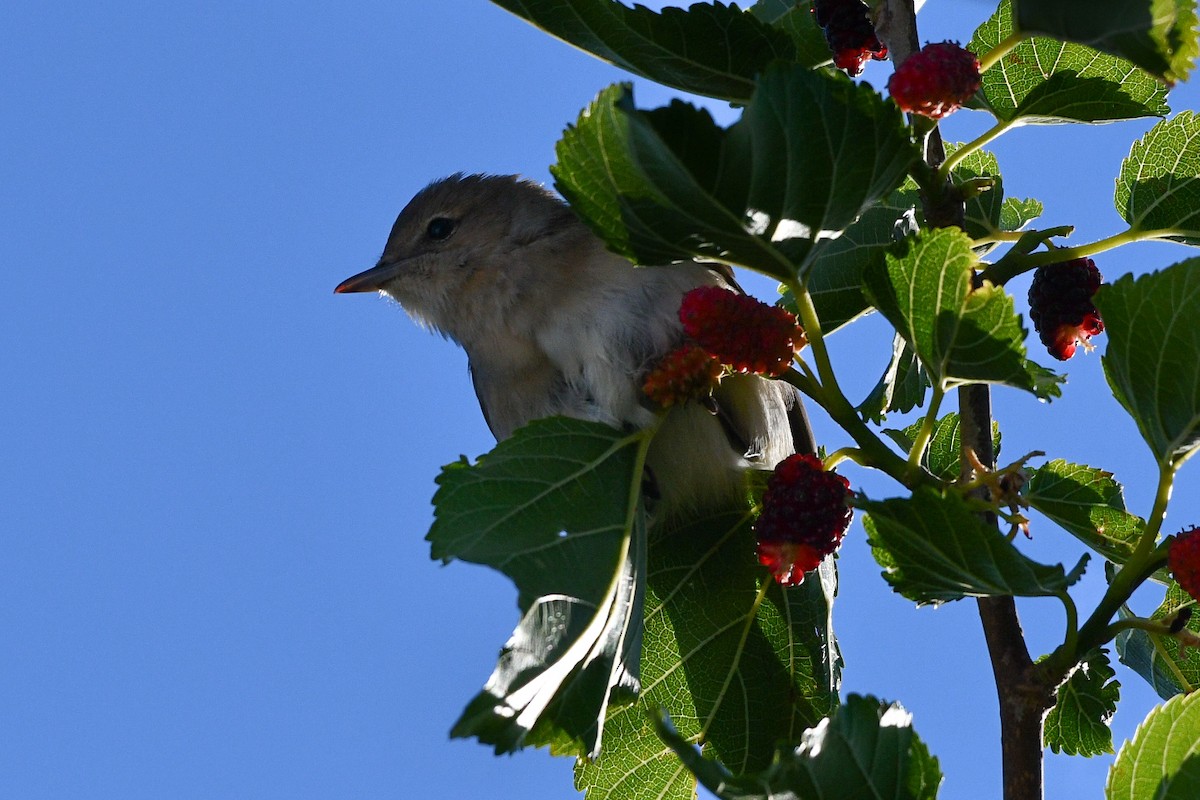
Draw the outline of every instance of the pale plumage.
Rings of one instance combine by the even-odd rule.
[[[501,440],[532,419],[558,415],[642,428],[655,420],[655,412],[641,392],[642,379],[656,361],[685,339],[677,314],[683,294],[704,284],[728,285],[733,277],[715,266],[688,262],[640,269],[609,250],[560,200],[537,185],[511,176],[455,176],[433,183],[416,195],[399,215],[377,266],[340,284],[337,292],[380,291],[396,300],[415,321],[453,339],[465,349],[479,402],[491,430]],[[741,494],[740,469],[750,464],[768,468],[796,450],[811,450],[811,438],[797,394],[789,385],[752,376],[737,376],[724,379],[716,392],[717,414],[695,403],[673,409],[657,433],[647,461],[666,505],[673,509],[707,506]]]

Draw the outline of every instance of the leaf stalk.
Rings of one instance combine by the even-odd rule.
[[[981,74],[992,67],[1022,42],[1030,36],[1024,32],[1016,30],[979,58]]]

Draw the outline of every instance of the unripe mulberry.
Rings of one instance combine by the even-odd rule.
[[[1092,299],[1104,280],[1091,258],[1081,258],[1037,268],[1028,295],[1031,318],[1042,342],[1057,360],[1068,360],[1074,355],[1078,343],[1090,350],[1090,338],[1104,331],[1104,325]]]
[[[812,454],[796,454],[779,463],[770,479],[763,497],[761,513],[754,526],[759,561],[770,570],[776,581],[785,586],[797,585],[803,581],[804,573],[816,568],[824,558],[837,550],[852,517],[850,483],[843,477],[825,469],[821,460]]]
[[[782,375],[791,364],[796,350],[805,343],[804,333],[797,324],[795,316],[787,310],[720,287],[706,286],[691,290],[684,297],[678,314],[687,334],[702,347],[735,372],[764,374],[774,376]]]
[[[860,0],[814,0],[813,9],[817,24],[822,28],[827,44],[832,52],[835,65],[853,77],[859,74],[867,61],[873,58],[877,60],[886,59],[888,51],[877,37],[870,19],[868,6]]]
[[[1176,535],[1168,548],[1168,566],[1176,582],[1194,599],[1200,600],[1200,528],[1193,527]]]
[[[981,86],[980,64],[976,55],[953,42],[929,43],[920,51],[913,54],[900,65],[889,79],[888,88],[891,97],[902,110],[939,120],[958,108],[975,94]]]
[[[666,354],[646,377],[643,384],[643,391],[652,401],[664,408],[710,395],[724,371],[720,362],[701,347],[688,343]]]

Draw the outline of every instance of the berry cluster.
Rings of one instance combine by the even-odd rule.
[[[981,86],[980,62],[974,54],[953,42],[929,43],[920,51],[913,54],[900,65],[889,79],[888,88],[891,97],[903,111],[919,114],[939,120],[958,108],[975,94]]]
[[[1194,527],[1176,535],[1169,546],[1168,553],[1168,566],[1176,582],[1194,599],[1200,599],[1200,528]]]
[[[1091,300],[1104,280],[1091,258],[1080,258],[1069,261],[1042,266],[1036,270],[1028,295],[1031,318],[1042,342],[1056,359],[1065,361],[1074,355],[1078,343],[1090,350],[1089,338],[1104,331],[1104,323]]]
[[[804,579],[804,573],[816,568],[824,558],[837,550],[851,519],[849,482],[841,476],[825,470],[821,460],[812,454],[796,454],[779,463],[770,479],[763,497],[762,510],[754,526],[759,561],[770,570],[776,581],[785,586],[799,585]]]
[[[795,351],[805,343],[805,337],[794,316],[787,310],[720,287],[706,286],[689,291],[684,297],[679,312],[679,317],[688,336],[735,372],[764,374],[776,377],[786,371],[794,358]]]
[[[887,58],[887,50],[877,37],[870,19],[868,6],[860,0],[814,0],[813,9],[817,23],[823,30],[827,44],[832,52],[835,65],[853,77],[859,74],[869,59],[883,60]]]
[[[664,408],[708,396],[719,381],[723,371],[721,363],[701,347],[689,343],[677,348],[666,355],[645,378],[642,391],[654,402]]]

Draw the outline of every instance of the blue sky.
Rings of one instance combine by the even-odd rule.
[[[600,88],[627,76],[548,37],[483,0],[443,0],[437,3],[208,3],[11,4],[0,15],[7,43],[0,51],[0,254],[7,289],[0,323],[4,452],[0,468],[0,796],[15,798],[571,798],[571,764],[536,751],[498,759],[476,742],[447,741],[448,728],[487,675],[517,617],[512,587],[480,567],[431,563],[423,536],[430,522],[433,479],[442,464],[492,447],[457,348],[414,327],[397,309],[371,296],[333,296],[334,284],[374,262],[398,209],[427,181],[457,171],[517,172],[546,181],[556,138]],[[943,798],[998,797],[998,731],[990,674],[973,603],[917,611],[884,586],[856,524],[842,552],[842,594],[834,615],[847,661],[845,689],[901,700],[947,773]],[[1017,130],[995,145],[1010,193],[1044,200],[1047,224],[1078,223],[1075,242],[1100,238],[1122,224],[1111,206],[1112,180],[1130,143],[1150,122]],[[1035,449],[1116,471],[1137,514],[1150,508],[1152,459],[1105,388],[1097,353],[1072,360],[1067,396],[1048,407],[1006,390],[996,393],[1007,458]],[[890,338],[876,319],[834,339],[850,395],[865,394],[885,364]],[[1049,756],[1048,796],[1098,797],[1108,761]],[[990,4],[931,1],[922,13],[922,38],[967,40]],[[1154,244],[1096,259],[1107,278],[1154,269],[1193,255],[1186,248]],[[1054,646],[1064,624],[1057,602],[1020,604],[1035,652]],[[1156,701],[1136,676],[1119,667],[1125,700],[1113,726],[1119,743]],[[1075,563],[1081,548],[1044,523],[1025,550],[1040,561]],[[1182,473],[1167,532],[1200,520],[1196,465]],[[1095,602],[1102,585],[1097,564],[1076,593],[1082,609]],[[951,139],[972,136],[982,120],[964,111],[949,121]],[[666,103],[669,91],[638,81],[641,106]],[[885,496],[893,487],[849,470],[854,485]],[[1194,86],[1173,92],[1173,109],[1198,108]],[[844,440],[818,416],[818,437],[832,447]]]

